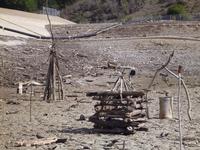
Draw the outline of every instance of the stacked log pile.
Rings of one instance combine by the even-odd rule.
[[[94,127],[97,131],[105,133],[127,134],[131,134],[135,133],[135,131],[141,128],[143,123],[146,122],[145,116],[146,116],[145,106],[145,102],[144,97],[143,99],[144,94],[143,92],[131,91],[117,92],[119,91],[106,91],[102,92],[88,92],[86,96],[93,97],[93,100],[97,100],[98,101],[94,107],[95,109],[95,114],[89,118],[89,122],[90,121],[94,123]]]

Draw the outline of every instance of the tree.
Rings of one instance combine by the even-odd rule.
[[[9,8],[14,9],[29,11],[36,11],[38,8],[38,0],[2,0],[0,4],[1,7]]]
[[[187,14],[187,10],[184,4],[180,3],[176,3],[178,4],[174,4],[168,8],[167,14],[170,15],[179,15],[177,14],[183,15]]]

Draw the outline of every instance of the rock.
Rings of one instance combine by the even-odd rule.
[[[86,117],[82,114],[81,113],[79,120],[80,121],[86,120]]]
[[[38,139],[44,138],[44,136],[39,133],[37,133],[36,136]]]
[[[92,149],[88,146],[83,146],[83,149]]]
[[[160,135],[161,138],[164,137],[168,136],[169,134],[170,133],[162,132]]]
[[[48,114],[46,113],[44,114],[42,115],[44,116],[48,116]]]

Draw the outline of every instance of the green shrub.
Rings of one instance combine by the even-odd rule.
[[[2,0],[1,4],[0,2],[0,7],[2,7],[14,9],[23,10],[30,11],[34,11],[38,9],[38,0]]]
[[[176,4],[174,4],[168,8],[167,14],[170,15],[178,15],[178,14],[182,15],[186,15],[187,14],[187,10],[184,4],[178,3]]]
[[[24,8],[28,11],[33,11],[37,10],[38,6],[37,0],[26,0],[22,1],[24,2]]]

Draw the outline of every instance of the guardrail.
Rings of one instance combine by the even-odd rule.
[[[46,7],[42,7],[42,11],[41,9],[40,14],[46,14],[46,10],[47,11],[49,15],[56,16],[60,16],[61,11],[53,8]]]

